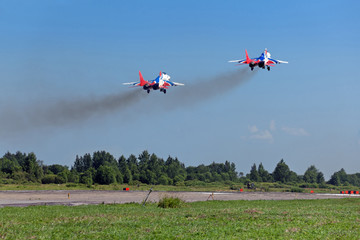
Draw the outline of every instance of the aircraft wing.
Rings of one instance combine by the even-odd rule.
[[[131,82],[127,83],[123,83],[123,85],[130,85],[137,86],[141,84],[138,82]]]
[[[245,59],[241,59],[243,60],[231,60],[227,62],[230,62],[243,63],[247,60]]]
[[[181,83],[174,82],[168,81],[165,82],[167,83],[171,86],[185,86],[183,85],[185,84]]]
[[[275,64],[285,63],[289,63],[287,61],[277,60],[269,58],[269,61],[271,61]]]

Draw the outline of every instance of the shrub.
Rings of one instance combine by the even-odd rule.
[[[177,197],[166,197],[168,196],[161,198],[158,204],[158,207],[165,208],[180,208],[184,203],[184,201]]]
[[[79,185],[72,183],[68,183],[70,184],[66,184],[66,187],[70,188],[71,187],[76,187]]]
[[[328,186],[324,183],[320,183],[319,186],[319,188],[322,188],[325,189],[330,187]]]
[[[293,187],[289,190],[292,192],[300,192],[300,193],[304,192],[304,189],[297,187]]]
[[[55,181],[56,175],[52,174],[48,174],[50,175],[45,175],[42,179],[42,181],[41,179],[42,184],[50,184],[55,183]]]
[[[185,186],[205,186],[206,184],[205,182],[197,180],[188,180],[184,182]]]

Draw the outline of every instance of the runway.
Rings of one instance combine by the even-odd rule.
[[[135,202],[133,203],[142,203],[148,194],[148,191],[111,191],[89,190],[35,190],[33,191],[0,191],[0,207],[13,206],[24,207],[34,205],[66,205],[71,206],[95,204],[118,204]],[[162,197],[167,196],[179,197],[186,202],[204,201],[211,200],[283,200],[306,199],[324,199],[337,198],[360,197],[360,195],[351,194],[327,194],[305,193],[275,192],[189,192],[175,192],[153,191],[148,198],[148,202],[158,202]]]

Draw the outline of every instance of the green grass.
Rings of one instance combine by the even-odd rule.
[[[214,201],[187,203],[180,208],[165,209],[157,207],[157,204],[148,204],[145,208],[141,204],[103,205],[70,207],[66,206],[34,206],[22,208],[14,207],[8,207],[0,209],[0,238],[11,239],[173,239],[177,238],[182,239],[360,239],[360,199],[350,199],[312,200],[272,201]]]

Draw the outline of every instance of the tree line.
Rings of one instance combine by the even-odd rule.
[[[0,160],[0,183],[22,183],[31,182],[47,184],[54,183],[58,184],[67,183],[81,183],[89,186],[93,184],[138,184],[142,183],[154,185],[158,184],[165,185],[196,185],[217,182],[223,182],[229,184],[235,183],[262,182],[279,182],[289,184],[303,184],[303,186],[322,186],[329,184],[337,186],[344,185],[360,186],[360,173],[352,174],[347,174],[343,168],[332,175],[330,179],[326,182],[323,174],[313,164],[308,168],[303,175],[299,175],[290,169],[283,159],[280,160],[272,172],[268,172],[261,162],[259,165],[253,164],[250,169],[250,172],[246,175],[242,172],[237,173],[235,164],[227,161],[224,163],[216,163],[214,162],[209,165],[187,166],[177,159],[170,156],[165,160],[157,156],[153,153],[149,155],[148,151],[144,151],[136,157],[133,153],[127,158],[122,155],[117,159],[112,155],[105,151],[98,151],[91,154],[87,153],[82,156],[76,156],[74,164],[71,168],[59,164],[45,165],[42,161],[38,160],[34,153],[27,154],[19,152],[13,153],[7,152]]]

